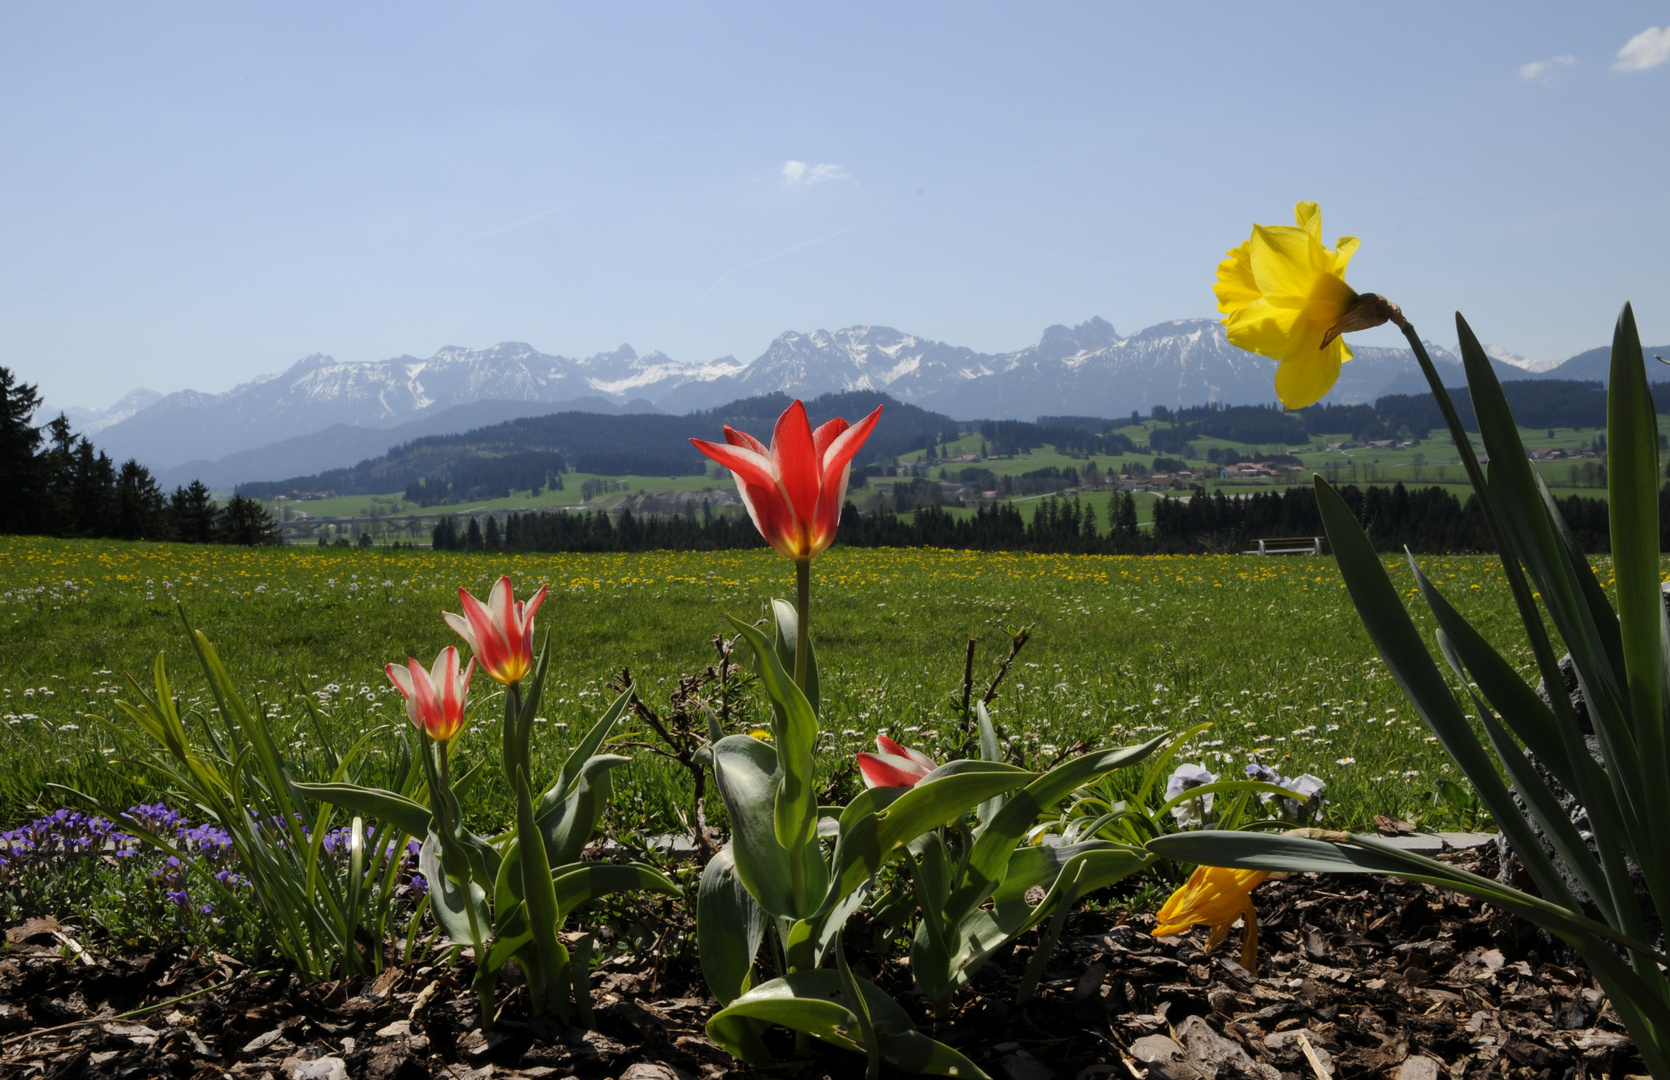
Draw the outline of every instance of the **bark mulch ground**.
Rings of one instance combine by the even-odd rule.
[[[1012,993],[1031,951],[1023,944],[985,969],[942,1036],[995,1077],[1017,1080],[1120,1078],[1314,1080],[1319,1077],[1523,1077],[1544,1080],[1641,1074],[1646,1071],[1591,977],[1545,938],[1483,904],[1426,886],[1356,877],[1302,876],[1261,886],[1262,968],[1256,978],[1236,964],[1232,947],[1204,955],[1195,936],[1156,942],[1146,933],[1152,922],[1096,911],[1077,913],[1034,1001],[1016,1007]],[[163,952],[118,957],[76,951],[72,929],[34,919],[10,930],[0,960],[0,1075],[48,1077],[277,1077],[310,1080],[412,1080],[423,1077],[608,1077],[623,1080],[789,1075],[805,1078],[862,1076],[862,1061],[832,1049],[774,1073],[742,1067],[706,1040],[702,1025],[715,1009],[691,960],[611,959],[592,977],[597,1030],[564,1029],[525,1014],[520,989],[508,991],[498,1030],[482,1036],[464,971],[437,968],[392,969],[364,984],[303,987],[286,973],[259,975],[230,958]],[[921,1017],[902,966],[854,950],[854,960],[881,968],[880,983]],[[1495,873],[1489,848],[1448,857],[1485,873]],[[207,987],[211,991],[140,1017],[117,1016]]]

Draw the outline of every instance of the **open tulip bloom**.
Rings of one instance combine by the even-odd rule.
[[[838,417],[812,430],[803,403],[797,399],[779,416],[769,448],[752,435],[724,426],[725,445],[694,439],[690,440],[697,449],[732,472],[740,497],[757,529],[773,548],[795,562],[797,578],[794,681],[805,692],[809,660],[809,598],[810,560],[833,543],[846,495],[852,461],[880,418],[881,406],[853,426]]]
[[[418,660],[410,658],[406,666],[388,664],[385,669],[390,679],[404,696],[407,715],[415,726],[426,732],[431,739],[443,743],[452,739],[462,727],[469,682],[475,666],[474,659],[460,672],[458,649],[448,645],[439,653],[430,670],[426,671]]]
[[[775,550],[796,562],[807,560],[827,549],[834,540],[848,484],[851,462],[879,419],[881,406],[854,426],[838,417],[812,430],[803,404],[797,399],[778,419],[769,448],[752,435],[724,426],[726,445],[691,439],[697,449],[735,474],[739,496],[760,533]]]
[[[470,647],[475,660],[490,677],[507,686],[518,684],[531,673],[534,661],[533,642],[533,618],[546,597],[548,587],[542,586],[532,599],[525,602],[515,600],[511,580],[502,576],[492,588],[485,606],[465,589],[458,588],[463,614],[443,613],[447,624],[462,637]]]
[[[878,754],[860,752],[855,757],[866,788],[889,787],[912,787],[938,767],[937,763],[920,752],[904,747],[883,735],[877,735],[876,740]]]

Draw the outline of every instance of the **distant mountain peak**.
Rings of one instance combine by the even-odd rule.
[[[1111,322],[1096,316],[1075,325],[1051,324],[1027,348],[988,354],[875,323],[781,333],[750,363],[728,356],[698,363],[681,362],[657,350],[641,355],[627,343],[582,359],[543,353],[526,342],[506,341],[481,349],[449,345],[425,359],[407,355],[374,362],[342,362],[318,352],[218,395],[186,390],[163,397],[139,390],[109,410],[72,412],[71,420],[118,460],[131,456],[158,470],[219,461],[226,471],[254,469],[292,476],[333,465],[330,453],[366,455],[391,427],[437,434],[463,432],[465,420],[561,412],[661,411],[682,414],[772,394],[813,400],[824,394],[885,394],[902,403],[963,419],[1030,419],[1039,415],[1118,416],[1210,402],[1244,404],[1273,402],[1275,363],[1230,345],[1220,322],[1212,318],[1169,320],[1121,337]],[[1409,349],[1359,346],[1328,397],[1333,403],[1364,403],[1389,393],[1424,393],[1426,383]],[[1582,354],[1556,370],[1539,372],[1522,358],[1497,350],[1502,378],[1605,378],[1606,349]],[[1460,377],[1455,355],[1428,343],[1445,381]],[[282,459],[306,453],[309,469],[289,468]],[[336,428],[338,433],[308,446],[308,437]]]
[[[1485,352],[1494,360],[1531,372],[1544,372],[1560,365],[1563,360],[1532,360],[1514,353],[1503,347],[1495,345],[1486,345]]]
[[[1058,324],[1045,328],[1039,343],[1039,352],[1057,356],[1066,356],[1101,350],[1117,343],[1120,339],[1114,327],[1102,318],[1095,317],[1074,327]]]

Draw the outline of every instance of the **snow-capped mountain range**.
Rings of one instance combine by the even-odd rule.
[[[680,363],[657,351],[641,356],[628,346],[580,360],[540,352],[528,344],[506,342],[483,350],[448,346],[427,359],[404,356],[379,362],[341,363],[320,354],[217,395],[184,390],[136,407],[148,391],[137,391],[101,418],[79,426],[118,461],[132,456],[168,477],[236,455],[237,481],[276,478],[332,466],[293,460],[312,434],[334,432],[322,456],[355,455],[333,464],[351,464],[388,436],[448,433],[515,416],[568,409],[610,412],[683,412],[717,406],[743,397],[779,391],[809,397],[832,391],[871,389],[956,418],[1032,419],[1044,413],[1115,417],[1160,406],[1273,402],[1273,363],[1229,345],[1217,320],[1178,319],[1122,337],[1109,322],[1095,318],[1073,327],[1051,325],[1036,344],[1010,353],[988,354],[879,326],[783,333],[751,364],[727,357],[703,363]],[[1404,349],[1357,348],[1329,401],[1364,402],[1420,378],[1412,354]],[[1505,377],[1532,377],[1530,372],[1506,362],[1497,366]],[[1431,345],[1439,364],[1456,364],[1456,357]]]

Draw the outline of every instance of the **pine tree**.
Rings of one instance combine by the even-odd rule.
[[[463,543],[464,548],[471,551],[478,551],[482,549],[483,539],[481,528],[476,518],[472,516],[469,520]]]
[[[214,543],[219,509],[208,488],[199,480],[193,480],[188,487],[177,487],[170,500],[170,514],[176,539],[189,543]]]
[[[1131,541],[1138,535],[1138,524],[1136,503],[1132,492],[1114,493],[1110,501],[1110,516],[1113,520],[1113,526],[1110,531],[1117,541]]]
[[[167,538],[165,497],[149,470],[132,458],[122,465],[116,481],[114,526],[112,535],[122,539],[136,540],[141,539],[154,540]]]
[[[496,518],[492,516],[488,516],[484,534],[485,547],[489,550],[497,551],[502,549],[502,541],[500,527]]]
[[[460,545],[454,520],[450,515],[439,519],[432,532],[432,550],[456,550]]]
[[[259,501],[236,493],[226,505],[219,521],[216,539],[223,543],[251,546],[281,543],[278,525]]]
[[[115,466],[107,454],[94,448],[85,438],[77,438],[73,453],[69,484],[70,521],[61,531],[74,535],[99,537],[112,534],[115,515]]]
[[[9,368],[0,366],[0,475],[5,477],[6,491],[0,501],[0,533],[18,533],[34,528],[34,513],[40,497],[35,457],[41,442],[41,431],[30,422],[41,401],[36,386],[18,382]]]

